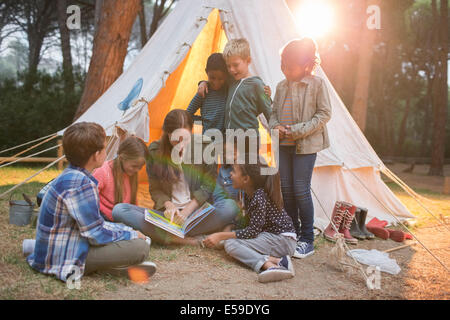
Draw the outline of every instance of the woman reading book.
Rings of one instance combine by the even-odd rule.
[[[213,193],[216,181],[216,165],[203,163],[199,164],[192,164],[184,163],[176,164],[173,160],[173,155],[180,156],[186,152],[199,151],[192,148],[188,151],[186,146],[188,142],[193,142],[192,130],[193,126],[192,118],[186,110],[174,109],[167,114],[163,124],[163,132],[160,139],[151,143],[149,147],[149,156],[147,162],[147,171],[149,182],[149,191],[152,198],[155,203],[154,210],[163,212],[166,217],[175,223],[182,224],[192,213],[206,202],[211,203],[215,208],[214,212],[205,217],[202,221],[191,230],[184,239],[176,237],[145,221],[144,215],[145,209],[129,204],[119,204],[114,207],[112,214],[114,221],[121,222],[139,230],[156,241],[165,244],[173,243],[178,244],[198,245],[199,241],[192,237],[199,235],[206,234],[222,229],[233,221],[239,210],[234,200],[228,199],[223,199],[213,203]]]

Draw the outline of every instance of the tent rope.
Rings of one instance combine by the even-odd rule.
[[[404,191],[408,193],[421,207],[432,216],[443,226],[449,231],[450,231],[450,228],[448,227],[446,222],[440,219],[431,212],[418,198],[414,196],[415,192],[413,190],[411,194],[408,190],[409,186],[408,188],[403,188],[401,184],[399,184],[395,179],[394,181],[395,174],[391,172],[388,168],[385,169],[387,169],[386,173],[385,171],[382,171],[383,173],[396,183],[400,185]],[[390,175],[392,174],[393,176]]]
[[[396,221],[403,226],[403,228],[409,232],[415,239],[416,241],[420,243],[423,248],[436,260],[445,268],[447,272],[450,272],[450,271],[443,262],[432,253],[418,238],[415,234],[408,229],[398,217],[377,198],[366,186],[353,171],[346,166],[344,162],[342,162],[344,168],[345,168],[351,173],[353,177],[357,179],[358,181],[363,187],[367,191],[374,197],[377,202],[379,202]],[[335,153],[334,156],[338,159],[339,159],[336,155]]]
[[[337,234],[339,238],[337,242],[336,241],[337,250],[339,250],[339,246],[343,246],[345,251],[348,253],[353,260],[355,264],[356,265],[350,265],[350,266],[358,268],[366,282],[366,286],[367,284],[368,278],[362,266],[354,257],[345,241],[343,240],[343,236],[339,231],[330,217],[325,210],[321,202],[314,191],[312,187],[311,186],[311,190],[314,196],[318,202],[323,212],[326,216],[330,222],[331,225],[333,229]],[[343,264],[342,260],[337,262]],[[339,240],[339,245],[338,243]]]
[[[51,163],[42,169],[38,171],[34,174],[26,179],[20,183],[14,186],[0,195],[0,199],[14,190],[26,183],[33,178],[50,167],[57,163],[65,158],[65,155],[62,156]]]
[[[8,151],[13,150],[26,145],[42,140],[57,134],[58,133],[52,133],[52,134],[36,139],[13,147],[0,151],[0,154]]]
[[[55,139],[58,135],[56,134],[48,138],[43,141],[40,142],[27,149],[16,154],[9,158],[14,158],[24,153],[37,147],[38,146],[43,144],[51,140]],[[8,161],[6,159],[2,161],[1,160],[0,165]]]
[[[0,168],[8,166],[21,161],[43,153],[53,149],[59,148],[62,144],[59,144],[57,145],[44,150],[38,152],[28,156],[20,158],[14,161],[6,163],[7,164],[0,165]]]

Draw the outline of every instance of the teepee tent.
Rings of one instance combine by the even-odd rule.
[[[221,52],[227,39],[245,38],[250,42],[252,59],[251,72],[259,76],[274,90],[283,77],[280,67],[279,49],[290,40],[302,36],[297,30],[289,9],[282,0],[181,0],[158,29],[129,67],[111,86],[77,121],[90,121],[100,123],[111,136],[116,126],[149,142],[159,138],[163,120],[168,111],[174,108],[186,108],[196,91],[198,81],[205,78],[204,67],[208,56],[214,52]],[[387,170],[354,121],[321,68],[315,73],[326,81],[332,105],[332,119],[327,123],[330,139],[330,147],[318,154],[312,181],[316,226],[322,229],[327,225],[336,200],[347,201],[369,209],[369,219],[375,217],[391,222],[413,216],[382,181],[380,171]]]

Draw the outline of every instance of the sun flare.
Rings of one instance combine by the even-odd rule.
[[[333,8],[327,1],[315,0],[310,0],[308,1],[304,1],[296,11],[295,16],[298,29],[299,33],[303,36],[311,37],[316,39],[322,37],[331,30],[333,24],[333,20],[334,16]]]

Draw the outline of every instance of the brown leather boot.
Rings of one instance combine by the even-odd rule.
[[[332,223],[338,231],[343,220],[345,212],[345,207],[341,201],[336,201],[333,211],[330,224],[326,228],[323,233],[324,238],[330,241],[335,242],[336,242],[339,236],[339,233],[334,229]]]
[[[357,207],[349,203],[345,203],[345,209],[344,218],[342,222],[340,227],[339,232],[343,234],[345,242],[352,244],[357,244],[358,240],[352,237],[349,230],[350,230],[351,224],[354,218]]]

